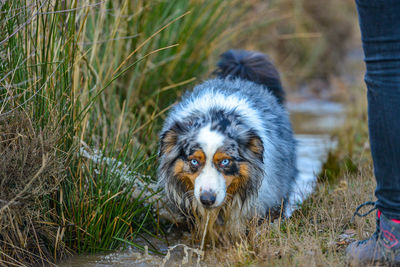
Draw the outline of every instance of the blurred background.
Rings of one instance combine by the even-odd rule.
[[[220,54],[230,48],[256,50],[268,54],[280,72],[287,95],[287,104],[299,143],[300,166],[307,197],[315,187],[309,184],[318,177],[319,186],[342,185],[344,174],[357,174],[362,161],[353,157],[367,149],[363,57],[354,0],[267,0],[232,1],[180,0],[119,0],[115,1],[29,0],[22,1],[0,0],[0,265],[16,266],[53,264],[73,254],[112,251],[123,246],[144,249],[144,244],[136,240],[158,240],[165,251],[160,252],[160,247],[148,245],[154,253],[166,253],[167,227],[161,222],[159,213],[163,198],[154,185],[157,155],[158,132],[168,111],[183,92],[205,79],[210,78]],[[321,245],[319,264],[343,262],[341,255],[333,262],[328,253],[338,250]],[[87,266],[90,260],[96,262],[103,258],[85,259],[80,266]],[[312,200],[307,205],[322,204]],[[268,257],[276,257],[274,253],[267,252]],[[258,257],[245,257],[256,262]],[[312,210],[303,208],[304,214]],[[68,266],[78,266],[71,261]],[[344,230],[335,228],[334,233]]]

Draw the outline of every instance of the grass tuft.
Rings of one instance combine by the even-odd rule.
[[[217,57],[229,40],[246,5],[236,1],[147,1],[109,0],[100,2],[48,0],[40,1],[7,1],[0,2],[0,110],[2,150],[1,197],[0,256],[1,264],[19,265],[52,263],[66,255],[66,251],[85,252],[112,250],[127,243],[134,244],[137,237],[144,234],[161,233],[153,204],[159,195],[152,186],[154,180],[157,137],[160,122],[177,97],[182,86],[188,86],[211,70],[208,59]],[[18,210],[24,199],[31,203]]]
[[[0,265],[14,265],[49,264],[56,258],[66,255],[68,251],[53,221],[56,217],[55,205],[51,198],[57,191],[66,175],[63,165],[66,159],[58,155],[56,145],[60,137],[56,128],[48,128],[38,131],[32,127],[32,122],[26,114],[19,112],[0,118],[0,189],[0,237]]]

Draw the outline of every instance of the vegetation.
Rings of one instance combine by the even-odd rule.
[[[156,207],[151,203],[160,196],[153,185],[157,150],[157,133],[165,114],[183,90],[212,72],[215,61],[220,53],[233,45],[271,52],[286,73],[307,70],[298,77],[310,77],[313,70],[322,69],[317,63],[332,47],[329,38],[337,35],[319,36],[317,49],[312,49],[315,45],[313,33],[323,31],[331,23],[349,23],[339,15],[327,23],[316,15],[321,7],[315,9],[305,0],[295,5],[289,1],[238,1],[208,0],[144,1],[67,1],[55,0],[33,1],[17,1],[5,0],[0,3],[0,265],[18,266],[53,263],[72,253],[103,251],[113,250],[126,243],[139,247],[134,241],[138,236],[151,235],[160,238],[163,232],[158,220]],[[252,249],[260,246],[261,240],[252,239],[231,250],[240,262],[255,262],[261,258],[250,256]],[[338,177],[343,174],[341,156],[335,155],[332,162],[340,168],[333,176]],[[307,218],[313,214],[315,206],[322,197],[304,206]],[[285,237],[266,227],[261,229],[281,240]],[[298,234],[305,231],[299,222]],[[260,10],[267,10],[268,18]],[[331,6],[340,6],[329,0]],[[346,32],[340,39],[348,38]],[[340,45],[334,42],[335,49]]]
[[[51,262],[61,257],[68,251],[81,252],[113,249],[145,232],[159,230],[152,206],[143,203],[155,193],[148,194],[147,184],[154,179],[156,140],[155,121],[163,115],[176,97],[176,88],[191,83],[210,66],[207,60],[213,52],[218,54],[222,37],[227,42],[234,18],[243,12],[237,1],[112,1],[98,2],[55,1],[1,1],[0,97],[2,177],[1,186],[10,189],[1,193],[0,249],[0,263],[18,265]],[[235,10],[228,14],[225,9]]]

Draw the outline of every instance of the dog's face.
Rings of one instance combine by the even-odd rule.
[[[251,183],[252,174],[259,168],[253,166],[262,164],[263,154],[263,145],[259,137],[252,131],[244,127],[231,124],[233,122],[226,120],[201,124],[191,123],[186,124],[178,123],[173,127],[161,136],[160,156],[161,160],[161,164],[160,168],[163,169],[169,183],[184,185],[177,188],[183,188],[183,194],[190,192],[201,205],[206,208],[214,208],[223,205],[225,200],[240,192],[245,190]]]

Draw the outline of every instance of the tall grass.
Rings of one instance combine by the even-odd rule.
[[[48,131],[54,133],[56,141],[50,145],[55,160],[64,166],[55,176],[51,191],[41,195],[29,209],[36,211],[34,227],[27,229],[25,222],[13,221],[14,215],[19,212],[24,216],[23,211],[10,204],[10,199],[2,199],[0,229],[0,263],[18,265],[51,262],[59,258],[65,248],[78,252],[116,249],[125,240],[133,240],[142,234],[160,231],[151,203],[158,193],[149,187],[154,179],[158,120],[162,118],[178,94],[178,88],[189,85],[210,70],[209,58],[214,58],[228,42],[236,21],[244,11],[245,5],[237,1],[149,1],[107,0],[102,2],[45,0],[41,1],[6,1],[1,2],[0,37],[0,118],[7,122],[18,113],[24,114],[42,142],[39,147],[49,141],[42,133]],[[44,238],[35,240],[28,246],[16,240],[4,241],[2,230],[6,231],[5,225],[11,223],[20,224],[25,240],[34,239],[30,233],[37,233]],[[27,180],[44,179],[43,172],[28,174]],[[9,197],[24,206],[23,198],[16,193]],[[4,135],[3,143],[8,147],[13,141]],[[27,188],[26,192],[42,190],[29,183],[33,188]],[[36,162],[35,170],[48,161]],[[48,152],[42,150],[40,155],[45,159]],[[6,149],[0,155],[6,157]]]

